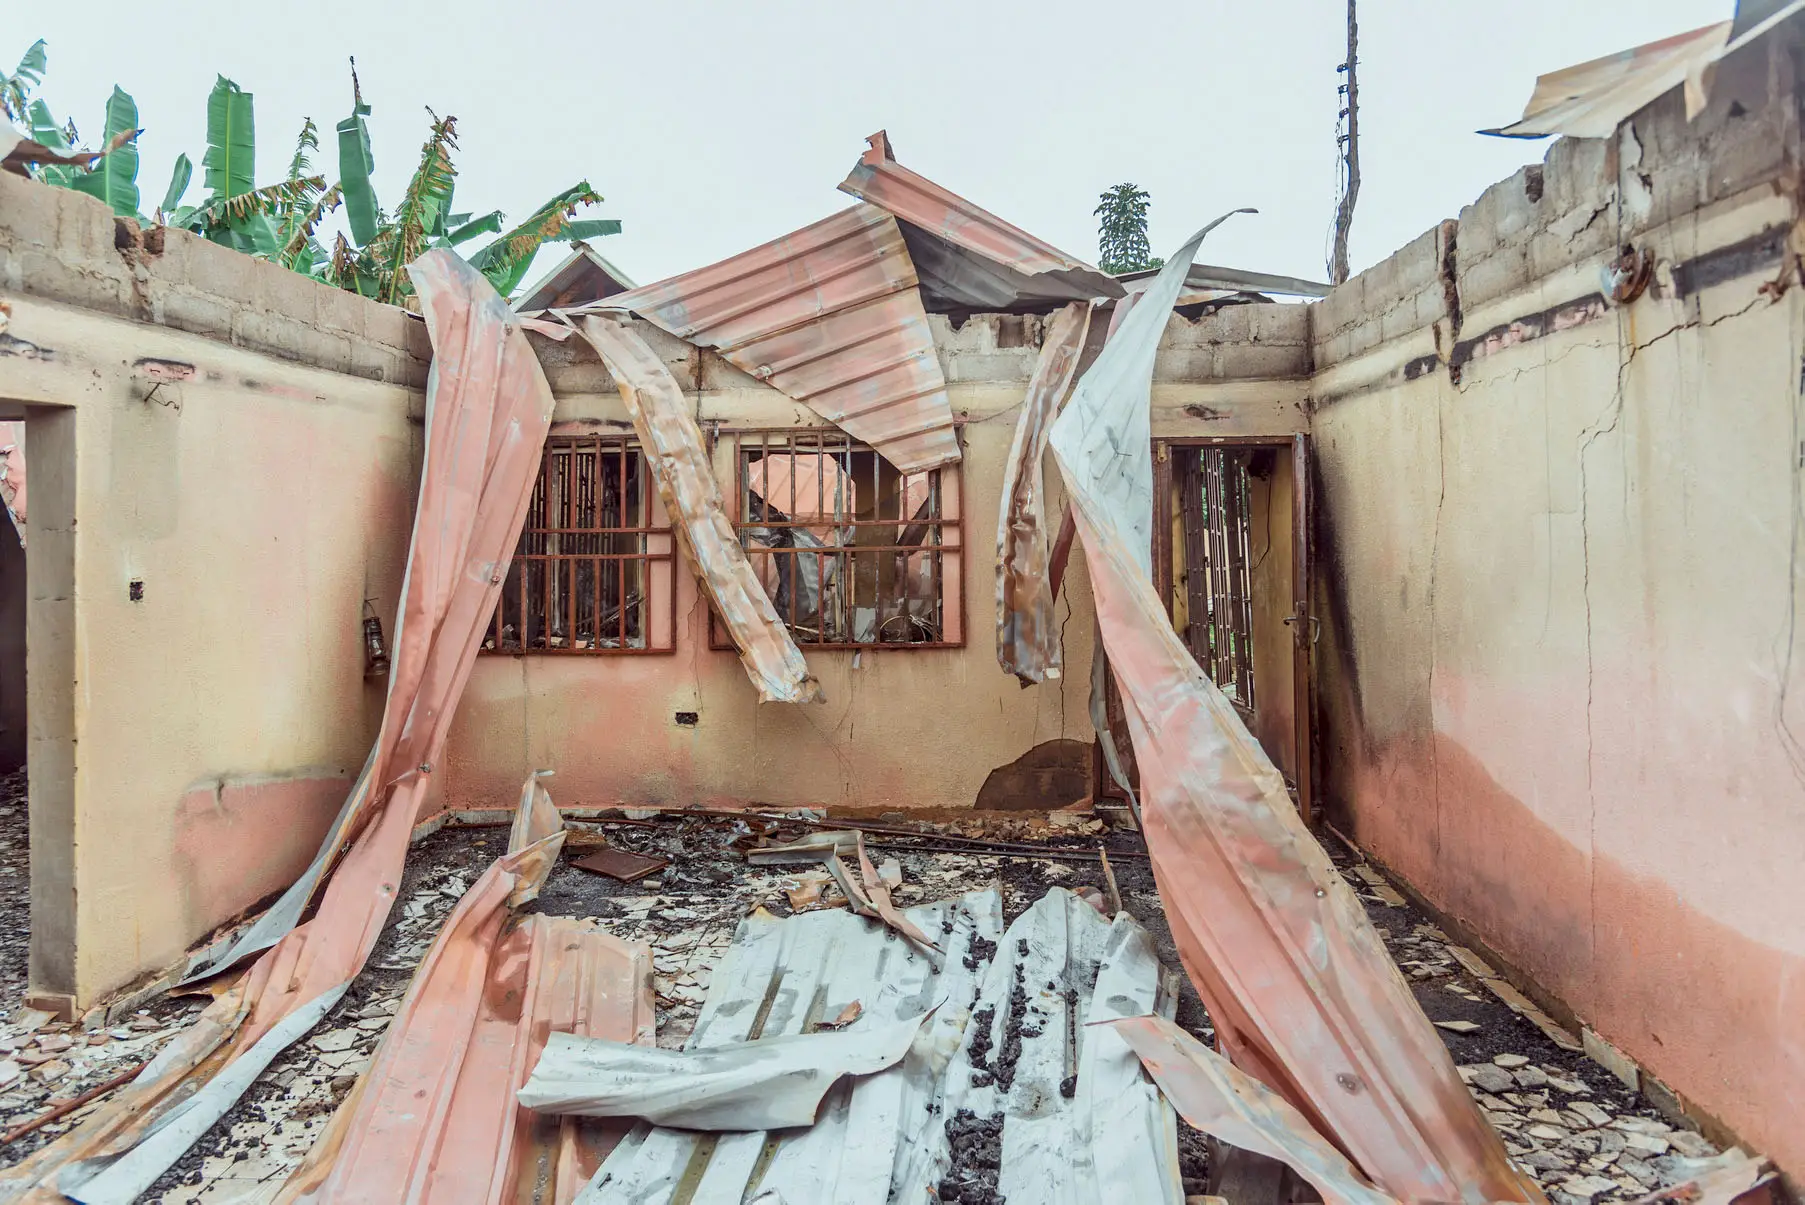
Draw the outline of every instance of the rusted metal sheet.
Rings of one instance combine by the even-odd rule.
[[[1505,137],[1538,138],[1558,134],[1580,137],[1610,137],[1620,123],[1676,86],[1685,86],[1688,119],[1697,115],[1707,102],[1708,68],[1735,47],[1729,42],[1733,22],[1723,21],[1540,76],[1521,119],[1510,125],[1480,132]],[[1738,37],[1737,45],[1757,35],[1802,6],[1793,4]]]
[[[632,311],[682,339],[716,351],[733,364],[802,403],[874,449],[902,471],[917,471],[960,460],[952,412],[914,268],[895,219],[878,208],[861,205],[708,267],[612,297],[600,304],[608,309]]]
[[[669,859],[644,855],[612,848],[603,848],[571,863],[575,868],[614,879],[621,882],[635,882],[668,867]]]
[[[1049,440],[1073,503],[1092,581],[1101,631],[1138,764],[1141,813],[1159,889],[1182,961],[1208,1007],[1223,1049],[1235,1064],[1279,1093],[1383,1191],[1402,1200],[1452,1202],[1541,1201],[1541,1193],[1512,1164],[1462,1083],[1442,1041],[1422,1013],[1356,898],[1297,815],[1280,776],[1227,699],[1205,677],[1180,641],[1151,582],[1152,465],[1147,431],[1152,365],[1167,314],[1207,228],[1178,251],[1075,389]]]
[[[1043,484],[1043,459],[1050,426],[1072,382],[1089,330],[1092,308],[1084,303],[1071,303],[1052,317],[1029,383],[1005,467],[998,535],[997,590],[997,657],[1002,668],[1027,684],[1060,677],[1062,653],[1054,620],[1054,601],[1049,570],[1049,544]]]
[[[1122,296],[1123,288],[1111,276],[1033,236],[970,201],[898,164],[884,130],[868,137],[868,149],[839,188],[887,211],[904,223],[904,236],[909,236],[909,248],[932,306],[937,293],[945,309],[998,310]]]
[[[627,1127],[575,1119],[541,1118],[514,1101],[552,1032],[650,1046],[654,1028],[650,947],[616,940],[588,921],[536,915],[516,919],[512,911],[535,896],[554,865],[566,834],[545,790],[528,779],[506,855],[495,861],[461,898],[429,951],[368,1069],[277,1199],[287,1205],[305,1202],[484,1202],[496,1205],[554,1205],[572,1200]]]
[[[1244,292],[1252,292],[1314,298],[1326,297],[1333,286],[1326,283],[1281,275],[1210,265],[1197,264],[1191,267],[1175,304],[1184,305]],[[1117,279],[1130,294],[1138,293],[1157,276],[1158,268],[1120,274]]]
[[[216,975],[261,949],[262,955],[133,1083],[62,1138],[0,1175],[0,1198],[56,1202],[60,1189],[91,1203],[132,1201],[235,1101],[259,1071],[330,1009],[362,968],[391,908],[411,832],[521,528],[553,407],[551,392],[515,317],[486,281],[453,253],[434,250],[409,267],[435,349],[427,396],[425,458],[382,726],[363,773],[307,873],[244,937],[200,961],[199,972]],[[334,861],[310,921],[295,924]]]
[[[698,428],[678,384],[658,357],[632,329],[612,317],[590,316],[581,320],[580,332],[603,359],[623,398],[669,514],[675,517],[697,577],[732,637],[761,701],[823,702],[822,690],[758,580],[728,517]]]

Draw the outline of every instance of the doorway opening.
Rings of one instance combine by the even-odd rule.
[[[1308,436],[1167,439],[1154,441],[1153,581],[1181,640],[1199,666],[1235,708],[1252,735],[1291,785],[1306,824],[1313,819],[1310,649],[1317,628],[1309,613],[1309,553]],[[1120,700],[1110,676],[1105,692],[1105,710],[1130,783],[1136,775]],[[1098,750],[1098,795],[1122,799],[1126,795],[1113,781]]]

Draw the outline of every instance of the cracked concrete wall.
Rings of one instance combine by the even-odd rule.
[[[0,418],[25,418],[31,459],[27,615],[32,884],[31,991],[46,1006],[82,1005],[178,960],[189,943],[288,884],[313,854],[380,722],[382,686],[364,682],[360,617],[366,596],[391,627],[417,486],[426,338],[416,319],[177,231],[145,237],[85,195],[0,174],[0,297],[11,309],[0,339]]]
[[[1642,111],[1612,140],[1568,141],[1318,307],[1314,417],[1324,636],[1317,655],[1328,800],[1357,840],[1578,1018],[1631,1055],[1709,1125],[1724,1126],[1798,1175],[1805,1163],[1805,901],[1805,653],[1801,653],[1801,383],[1805,293],[1787,237],[1798,218],[1796,32],[1744,51],[1720,67],[1709,109],[1689,125],[1674,94]],[[1601,273],[1626,242],[1659,258],[1649,291],[1624,304],[1610,300]]]
[[[453,726],[436,806],[495,807],[510,799],[529,769],[554,768],[554,793],[564,806],[677,803],[814,805],[852,812],[971,809],[993,772],[1036,750],[1052,753],[1094,740],[1086,709],[1094,620],[1082,549],[1075,549],[1057,609],[1066,663],[1062,679],[1023,689],[996,662],[994,556],[1003,467],[1040,342],[1043,318],[979,314],[957,327],[935,315],[934,333],[964,449],[962,589],[950,591],[948,606],[964,606],[965,647],[927,650],[804,651],[827,695],[824,707],[760,706],[734,653],[708,648],[707,613],[688,569],[678,574],[676,651],[671,655],[607,656],[480,656]],[[1305,430],[1310,346],[1307,308],[1300,305],[1233,306],[1193,322],[1175,314],[1160,348],[1153,399],[1155,436],[1284,435]],[[642,323],[640,328],[693,398],[699,420],[722,433],[714,455],[718,480],[734,481],[732,429],[823,425],[814,413],[724,362]],[[581,340],[537,345],[559,402],[555,420],[627,430],[627,416],[604,368]],[[1045,468],[1053,523],[1064,508],[1057,471]],[[1083,793],[1042,799],[1043,807],[1078,802]],[[676,723],[677,712],[696,714],[694,725]]]

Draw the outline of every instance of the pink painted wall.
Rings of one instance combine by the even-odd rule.
[[[1797,1174],[1805,1170],[1805,715],[1805,620],[1799,551],[1801,300],[1796,289],[1777,304],[1759,292],[1770,266],[1733,267],[1684,298],[1671,286],[1566,330],[1519,321],[1598,287],[1592,263],[1534,278],[1518,256],[1515,281],[1487,284],[1480,247],[1498,231],[1497,207],[1523,195],[1520,176],[1460,219],[1465,331],[1516,331],[1462,365],[1458,382],[1433,357],[1436,333],[1411,326],[1359,353],[1325,356],[1315,415],[1325,635],[1318,657],[1330,804],[1364,846],[1690,1104]],[[1737,263],[1714,254],[1793,220],[1791,204],[1763,185],[1696,215],[1634,233],[1669,265]]]

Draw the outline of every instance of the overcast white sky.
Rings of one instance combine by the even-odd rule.
[[[885,5],[829,0],[520,4],[325,0],[294,11],[276,6],[69,0],[57,5],[13,5],[0,30],[0,59],[11,65],[35,37],[47,38],[50,60],[42,95],[95,142],[113,83],[135,95],[145,129],[140,184],[147,212],[161,197],[178,151],[201,160],[207,93],[220,72],[255,94],[260,183],[281,175],[304,114],[322,126],[327,178],[337,178],[332,126],[351,109],[347,55],[355,55],[371,114],[379,199],[391,206],[412,170],[427,126],[423,105],[459,118],[459,209],[501,208],[517,217],[577,178],[589,178],[626,230],[598,246],[640,284],[714,261],[830,214],[850,202],[835,189],[876,129],[887,128],[901,162],[1070,252],[1094,261],[1096,194],[1124,180],[1151,190],[1153,250],[1162,255],[1210,217],[1238,205],[1259,207],[1212,236],[1202,260],[1321,279],[1334,198],[1334,131],[1345,36],[1344,0],[973,0]],[[1386,256],[1526,161],[1540,160],[1546,145],[1476,136],[1517,116],[1537,74],[1730,16],[1734,0],[1365,0],[1360,6],[1363,185],[1351,248],[1356,271]]]

